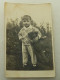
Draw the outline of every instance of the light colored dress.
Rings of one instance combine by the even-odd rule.
[[[30,40],[28,36],[28,33],[35,31],[39,32],[38,33],[39,40],[41,38],[41,34],[39,30],[37,28],[30,25],[28,28],[24,27],[20,30],[18,34],[19,40],[22,40],[22,60],[23,58],[22,62],[23,60],[23,65],[26,64],[27,64],[28,60],[28,56],[27,51],[27,49],[31,58],[31,61],[33,65],[37,63],[37,59],[35,54],[33,53],[33,49],[31,45]]]

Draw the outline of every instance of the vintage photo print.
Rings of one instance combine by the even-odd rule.
[[[34,77],[54,77],[55,75],[55,70],[54,53],[53,36],[52,19],[51,5],[50,3],[44,4],[28,4],[12,3],[8,3],[6,2],[4,7],[5,9],[4,18],[5,16],[5,71],[6,77],[18,77],[23,78],[27,77],[25,78]]]

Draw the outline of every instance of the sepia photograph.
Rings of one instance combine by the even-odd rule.
[[[8,3],[6,2],[4,7],[5,9],[5,14],[4,12],[5,20],[5,71],[6,77],[18,77],[23,78],[28,77],[26,78],[31,77],[54,77],[55,75],[55,69],[54,52],[54,46],[53,35],[53,31],[52,14],[52,5],[50,3],[40,4],[30,4],[14,3]]]

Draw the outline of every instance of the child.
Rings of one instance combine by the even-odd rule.
[[[21,20],[22,22],[23,27],[19,32],[18,34],[19,40],[23,41],[22,42],[22,56],[23,62],[23,66],[26,66],[28,61],[28,58],[27,49],[31,58],[31,60],[33,67],[35,67],[37,63],[37,59],[35,53],[34,55],[33,49],[31,45],[31,42],[33,42],[33,40],[30,39],[28,35],[29,33],[34,31],[38,32],[38,34],[36,38],[34,38],[34,41],[38,41],[37,40],[41,38],[41,34],[39,30],[35,27],[34,28],[31,24],[31,20],[32,20],[30,16],[26,15],[24,15]]]

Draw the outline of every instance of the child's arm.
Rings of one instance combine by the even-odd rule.
[[[21,31],[18,33],[19,40],[22,40],[23,39]]]
[[[38,37],[40,40],[41,36],[41,33],[38,29]]]

